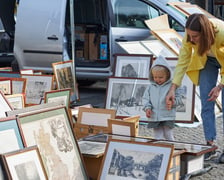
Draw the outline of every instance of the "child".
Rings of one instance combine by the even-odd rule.
[[[173,141],[174,139],[173,133],[172,129],[173,129],[175,124],[174,123],[176,115],[176,109],[175,105],[177,105],[181,103],[182,103],[181,97],[178,93],[178,91],[176,91],[175,103],[172,107],[172,103],[166,105],[166,97],[167,93],[169,90],[172,82],[171,81],[171,76],[172,72],[165,58],[161,56],[159,56],[154,62],[150,70],[149,75],[150,84],[148,88],[146,90],[143,96],[143,100],[144,104],[143,110],[145,111],[146,115],[149,119],[148,128],[153,128],[154,135],[155,139],[162,139],[169,140]]]

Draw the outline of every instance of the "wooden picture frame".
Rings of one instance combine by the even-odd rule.
[[[24,94],[26,93],[26,89],[27,79],[25,78],[10,78],[12,82],[12,94]]]
[[[114,76],[117,77],[124,77],[143,78],[148,78],[149,74],[149,70],[152,64],[153,55],[141,55],[131,54],[133,55],[125,54],[115,54],[115,65]]]
[[[79,123],[85,125],[100,126],[104,127],[108,127],[108,119],[110,118],[114,119],[116,115],[116,111],[112,109],[93,108],[80,107],[79,108],[77,123]]]
[[[67,179],[88,179],[86,171],[80,151],[75,137],[72,128],[72,123],[68,116],[67,111],[65,106],[45,110],[45,111],[34,112],[25,114],[18,115],[19,121],[20,119],[21,126],[27,146],[37,145],[40,151],[44,166],[46,170],[49,179],[54,179],[54,177],[61,179],[67,177]]]
[[[149,85],[150,84],[149,80],[145,78],[143,79],[129,78],[115,77],[112,77],[108,78],[107,90],[106,99],[106,103],[105,108],[108,109],[112,109],[116,110],[116,116],[117,118],[121,118],[138,115],[140,116],[140,121],[143,121],[147,119],[143,110],[143,105],[142,98],[146,89]]]
[[[53,84],[53,75],[21,75],[22,78],[26,78],[27,79],[26,94],[26,98],[25,100],[26,104],[39,104],[42,97],[44,97],[44,93],[47,91],[48,91],[52,90]]]
[[[34,74],[34,70],[32,69],[21,69],[20,72],[21,75],[33,75]]]
[[[73,69],[73,65],[72,60],[67,60],[69,61],[64,61],[53,63],[52,64],[53,70],[55,77],[58,90],[59,89],[61,89],[70,88],[72,93],[71,96],[71,97],[74,101],[74,94],[76,97],[76,99],[79,99],[79,94],[77,85],[75,77],[75,71]]]
[[[48,178],[45,169],[44,169],[42,160],[37,146],[31,146],[18,151],[14,151],[9,153],[6,153],[2,155],[3,162],[9,179],[30,179],[28,178],[34,179],[47,180]]]
[[[6,97],[8,101],[11,105],[13,109],[13,110],[20,109],[24,108],[25,106],[25,98],[24,94],[14,94],[10,95],[6,95]]]
[[[5,95],[9,95],[12,94],[12,84],[11,80],[4,79],[0,79],[0,91],[2,91]]]
[[[140,41],[140,43],[144,46],[156,57],[160,56],[161,54],[163,57],[172,58],[177,58],[177,55],[165,45],[162,41],[158,40],[146,40],[144,41]]]
[[[122,179],[130,179],[128,180],[141,178],[150,179],[166,179],[169,171],[169,168],[173,152],[173,145],[165,145],[149,143],[136,142],[130,141],[114,140],[110,140],[107,144],[105,154],[102,161],[100,170],[98,178],[99,180]],[[128,167],[128,171],[127,172],[123,166]],[[144,170],[140,170],[144,166]],[[138,169],[139,171],[133,170]]]
[[[20,73],[18,72],[4,71],[0,71],[0,77],[10,77],[11,79],[11,77],[15,78],[19,78],[20,77]]]
[[[5,117],[6,117],[6,113],[7,111],[11,111],[14,109],[12,107],[5,96],[1,90],[0,92],[0,110],[1,108],[0,114],[0,118]]]
[[[167,45],[168,49],[169,47],[177,56],[179,53],[179,51],[182,45],[182,39],[184,38],[173,29],[167,29],[165,30],[152,30],[151,33],[157,38]]]

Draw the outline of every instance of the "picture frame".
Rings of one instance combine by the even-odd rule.
[[[163,30],[157,29],[159,30],[152,30],[151,32],[156,38],[160,40],[165,44],[166,44],[168,48],[170,48],[177,56],[179,53],[179,51],[182,45],[182,39],[184,38],[173,29],[169,29]]]
[[[159,144],[159,145],[151,143],[146,143],[129,141],[115,140],[109,140],[107,144],[105,154],[102,161],[100,170],[98,178],[100,180],[125,179],[137,179],[141,178],[150,179],[166,179],[168,174],[170,164],[173,151],[173,145],[165,145]],[[128,167],[127,172],[124,167],[124,166]],[[146,167],[142,169],[143,165]],[[138,169],[137,171],[133,169]]]
[[[37,146],[31,146],[18,151],[15,151],[3,154],[2,157],[5,168],[7,172],[7,175],[9,179],[30,179],[28,178],[34,179],[47,180],[48,178],[45,169],[44,169],[42,160]]]
[[[141,78],[133,78],[113,77],[109,77],[108,80],[107,86],[106,99],[105,108],[108,109],[112,109],[116,110],[116,118],[121,118],[138,115],[140,116],[140,121],[144,121],[147,120],[145,113],[142,109],[143,109],[143,105],[142,98],[147,87],[149,86],[150,82],[148,79],[144,78],[140,79]]]
[[[42,97],[44,97],[44,93],[47,91],[48,91],[52,90],[53,84],[53,75],[23,75],[22,73],[21,77],[27,79],[26,90],[26,94],[25,103],[28,104],[39,104]]]
[[[108,119],[110,118],[114,119],[116,115],[116,111],[112,109],[94,108],[79,107],[77,123],[88,125],[96,126],[107,127],[108,127]]]
[[[10,79],[12,82],[12,94],[24,94],[26,93],[26,89],[27,79],[25,78],[10,78]]]
[[[12,94],[12,82],[9,80],[4,79],[0,79],[0,91],[2,91],[5,95],[9,95]]]
[[[21,69],[20,72],[21,75],[33,75],[34,74],[34,70],[32,69]]]
[[[6,97],[8,101],[11,105],[13,109],[13,110],[20,109],[24,108],[25,106],[25,99],[24,94],[14,94],[10,95],[6,95]]]
[[[20,77],[20,73],[18,72],[4,71],[0,71],[0,77],[10,77],[19,78]]]
[[[9,111],[13,110],[12,106],[10,104],[5,96],[1,90],[0,92],[0,110],[1,108],[0,114],[0,118],[5,117],[6,117],[6,112]]]
[[[115,54],[115,65],[114,76],[117,77],[124,77],[143,78],[148,78],[149,74],[149,70],[152,64],[153,55],[141,55],[131,54],[133,55],[127,54]]]
[[[21,124],[21,129],[22,129],[27,146],[37,145],[40,151],[44,166],[46,170],[49,179],[55,179],[52,177],[56,177],[63,180],[66,176],[66,179],[78,179],[83,180],[88,179],[86,171],[80,151],[75,137],[72,128],[72,124],[67,113],[66,107],[64,106],[62,107],[57,107],[41,111],[37,111],[25,114],[18,115],[18,118]]]
[[[56,81],[57,87],[59,89],[61,89],[70,88],[72,93],[71,95],[71,99],[73,100],[76,99],[74,98],[79,99],[79,94],[77,85],[75,77],[75,72],[73,69],[73,65],[72,60],[67,60],[69,61],[62,61],[54,63],[52,63],[52,66]],[[77,97],[74,97],[75,96]]]

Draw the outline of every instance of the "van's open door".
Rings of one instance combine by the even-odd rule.
[[[20,68],[27,69],[37,69],[34,67],[38,67],[45,71],[52,71],[51,67],[51,63],[54,62],[61,61],[63,55],[64,29],[66,5],[66,0],[37,0],[39,1],[31,0],[23,0],[20,1],[17,13],[17,17],[15,34],[14,53],[17,60]],[[44,63],[39,63],[39,59],[44,59]]]

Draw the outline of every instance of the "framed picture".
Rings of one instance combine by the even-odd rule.
[[[55,179],[56,176],[59,179],[77,179],[84,180],[88,179],[83,161],[76,139],[73,132],[71,120],[70,120],[65,106],[64,106],[45,110],[46,111],[41,111],[18,115],[19,121],[20,119],[21,126],[27,146],[37,145],[40,151],[44,166],[46,170],[49,179]]]
[[[176,122],[189,123],[193,123],[194,121],[194,111],[195,93],[195,87],[187,75],[184,75],[184,77],[182,81],[182,85],[179,88],[180,91],[182,96],[182,100],[183,104],[179,106],[176,107]],[[171,68],[174,71],[175,68],[177,63],[177,59],[167,59],[167,61],[169,64]]]
[[[151,52],[152,52],[152,54],[156,57],[158,57],[160,55],[164,56],[162,57],[173,58],[177,58],[177,55],[165,45],[162,41],[158,40],[146,40],[144,41],[140,41],[141,44]]]
[[[137,131],[138,127],[138,124],[136,128],[136,124],[134,122],[130,122],[119,119],[108,119],[108,123],[109,133],[111,134],[122,135],[131,136],[133,137],[138,135],[136,131]]]
[[[44,169],[42,160],[38,149],[37,146],[31,146],[33,147],[28,147],[23,149],[19,151],[15,151],[8,153],[3,154],[2,156],[6,171],[7,171],[8,177],[10,179],[33,179],[46,180],[48,179],[46,173],[45,169]]]
[[[15,116],[11,116],[11,117],[4,118],[0,118],[0,154],[22,149],[26,146],[20,126],[16,117]],[[7,179],[6,176],[5,172],[3,169],[3,165],[1,161],[0,162],[0,179],[2,180]]]
[[[116,111],[112,109],[106,109],[96,108],[92,108],[80,107],[79,109],[77,122],[82,124],[91,125],[99,126],[108,127],[108,119],[110,118],[114,119],[116,115]]]
[[[116,110],[116,116],[119,117],[126,117],[138,115],[140,116],[140,120],[142,121],[146,120],[145,112],[141,109],[143,109],[143,105],[142,98],[146,89],[149,85],[150,84],[149,80],[145,78],[143,79],[130,78],[114,77],[110,77],[108,80],[106,102],[105,108],[108,109],[112,109]]]
[[[140,54],[151,55],[152,53],[147,49],[143,46],[142,45],[140,42],[141,41],[131,41],[127,42],[116,42],[123,50],[129,54]]]
[[[56,82],[58,89],[62,89],[69,88],[71,89],[72,95],[70,96],[76,95],[76,98],[79,99],[79,95],[77,86],[75,76],[75,71],[73,69],[73,65],[72,60],[68,60],[70,61],[64,61],[53,63],[52,64],[53,69],[56,80]]]
[[[0,92],[0,110],[1,108],[0,114],[0,118],[5,117],[6,117],[6,112],[9,111],[13,110],[12,106],[10,104],[5,96],[1,90]]]
[[[149,70],[151,66],[153,56],[151,55],[137,55],[119,54],[115,54],[115,65],[114,76],[119,77],[124,77],[143,78],[148,78],[149,74]]]
[[[12,67],[2,67],[1,66],[0,71],[4,71],[11,72],[12,71]]]
[[[179,53],[179,51],[182,45],[182,38],[184,38],[173,29],[168,29],[166,30],[153,30],[151,31],[153,35],[159,39],[160,40],[167,45],[168,49],[169,47],[177,56]]]
[[[25,75],[23,74],[28,75],[33,75],[34,74],[34,70],[32,69],[21,69],[20,72],[21,75]]]
[[[10,79],[12,82],[12,94],[24,94],[26,93],[26,89],[27,79],[25,78],[10,78]]]
[[[146,143],[129,141],[114,140],[110,140],[107,144],[105,154],[101,166],[98,178],[100,180],[125,179],[130,179],[128,180],[135,179],[166,179],[168,173],[172,155],[173,153],[173,145],[158,145],[150,143]]]
[[[25,100],[26,104],[39,104],[42,97],[44,97],[44,93],[47,91],[48,91],[52,90],[53,84],[53,75],[21,75],[22,78],[26,78],[27,79],[26,94],[26,98]]]
[[[11,106],[12,106],[13,110],[20,109],[24,108],[25,106],[25,101],[24,94],[13,94],[11,95],[6,95],[6,97]]]
[[[20,73],[18,72],[4,71],[0,71],[0,77],[14,77],[19,78],[20,77]]]
[[[0,91],[2,91],[5,95],[10,94],[12,94],[12,82],[10,80],[6,80],[0,79]]]

